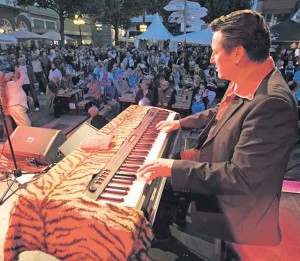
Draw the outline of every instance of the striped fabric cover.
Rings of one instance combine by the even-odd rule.
[[[141,107],[133,105],[126,110],[99,131],[100,134],[113,134],[114,136],[111,147],[108,151],[84,151],[79,148],[67,156],[46,174],[27,186],[12,209],[8,232],[6,236],[4,248],[5,254],[5,260],[14,260],[22,252],[28,250],[39,250],[52,255],[61,260],[119,260],[149,260],[147,252],[153,237],[151,227],[140,210],[114,205],[107,204],[99,201],[93,201],[83,194],[93,174],[99,171],[118,149],[131,132],[138,124],[147,111],[147,107]]]

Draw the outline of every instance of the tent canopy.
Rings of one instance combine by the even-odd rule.
[[[212,29],[203,29],[205,30],[197,31],[193,32],[176,36],[171,38],[170,41],[173,42],[184,42],[190,44],[196,44],[207,45],[211,45],[213,34],[214,33],[210,30]]]
[[[17,41],[17,39],[11,36],[4,34],[0,34],[0,44],[15,44]]]
[[[52,30],[47,32],[41,35],[48,38],[47,39],[54,41],[58,41],[61,40],[61,36],[60,33],[59,33],[55,31]],[[65,36],[65,40],[76,40],[70,37],[66,36]]]
[[[166,29],[166,28],[161,21],[159,16],[157,12],[154,17],[152,22],[145,32],[135,37],[136,38],[142,40],[168,40],[174,36]]]
[[[17,30],[19,31],[15,31],[9,34],[8,35],[18,39],[28,40],[33,39],[48,39],[48,38],[38,34],[22,29]]]

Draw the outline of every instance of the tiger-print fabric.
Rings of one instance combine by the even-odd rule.
[[[11,212],[9,227],[5,240],[4,248],[5,260],[15,260],[21,252],[28,250],[39,250],[52,255],[61,260],[96,260],[145,260],[149,259],[147,252],[151,244],[153,236],[150,224],[144,217],[142,211],[122,206],[107,204],[100,201],[94,201],[83,194],[93,175],[98,172],[113,155],[147,112],[148,108],[132,105],[98,132],[102,134],[113,134],[113,139],[110,149],[106,151],[95,150],[91,151],[84,151],[79,148],[66,157],[47,173],[29,185],[19,197]]]

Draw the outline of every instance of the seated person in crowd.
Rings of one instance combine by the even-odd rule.
[[[168,81],[164,80],[162,81],[161,82],[160,87],[158,90],[158,101],[157,106],[160,107],[167,109],[171,109],[173,104],[175,103],[175,93],[174,89],[170,88],[169,83]]]
[[[184,77],[187,75],[187,72],[184,66],[184,63],[181,63],[179,69],[180,74],[183,78]]]
[[[101,74],[100,79],[98,78],[99,81],[101,86],[105,86],[107,85],[107,81],[110,80],[112,82],[114,80],[113,75],[109,72],[105,66],[102,66],[101,68],[102,76]]]
[[[123,96],[126,93],[130,91],[130,90],[129,86],[127,82],[123,77],[122,73],[120,73],[116,75],[116,80],[113,82],[115,87],[117,88],[118,93],[119,97]]]
[[[130,68],[128,68],[127,71],[127,81],[130,88],[133,89],[136,87],[139,81],[139,79],[137,79],[133,73],[133,70]]]
[[[201,96],[203,103],[204,101],[205,106],[206,106],[208,102],[207,98],[207,94],[209,90],[207,88],[206,90],[206,85],[204,81],[200,79],[201,80],[197,80],[196,83],[195,92],[194,97],[197,93],[198,94]]]
[[[294,64],[292,60],[289,60],[287,63],[286,67],[284,69],[284,78],[287,83],[292,80],[295,73],[295,68]]]
[[[90,122],[92,126],[98,129],[100,129],[105,126],[108,122],[108,120],[104,117],[101,115],[99,115],[99,111],[97,107],[96,106],[92,106],[88,111],[89,115],[92,117]]]
[[[296,70],[298,71],[295,71],[295,73],[293,77],[293,81],[294,81],[298,84],[300,84],[300,70]]]
[[[194,96],[195,100],[192,104],[191,108],[192,112],[192,115],[205,110],[205,105],[200,94],[196,93],[195,98]]]
[[[122,74],[121,68],[119,67],[117,63],[114,63],[112,68],[111,71],[112,76],[113,74],[113,79],[115,80],[117,79],[117,75],[120,74]]]
[[[206,106],[206,109],[215,108],[217,104],[216,96],[216,92],[212,91],[209,91],[207,95],[207,98],[208,102]]]
[[[92,73],[90,73],[88,77],[88,82],[87,86],[88,90],[86,94],[84,95],[84,99],[93,100],[95,104],[98,104],[100,101],[101,96],[100,87],[100,83],[96,77],[96,75]]]
[[[62,78],[61,82],[61,86],[66,92],[70,91],[75,88],[75,87],[72,81],[72,75],[68,73],[66,73]]]
[[[105,92],[105,103],[111,106],[111,115],[113,118],[117,116],[120,112],[120,106],[118,92],[116,88],[113,84],[111,80],[107,80],[107,85],[106,83],[104,94]]]
[[[72,65],[73,64],[65,63],[67,64],[63,63],[62,64],[64,68],[65,74],[69,74],[73,77],[76,76],[76,72]]]
[[[58,93],[65,91],[63,90],[65,89],[61,88],[61,83],[59,79],[58,75],[53,75],[50,81],[47,86],[46,93],[46,99],[47,105],[49,109],[53,109],[55,118],[59,118],[61,114],[63,109],[67,103],[66,98],[64,97],[57,96]]]
[[[215,90],[217,87],[217,76],[216,72],[214,68],[210,68],[209,71],[208,75],[206,75],[207,88],[211,90]]]
[[[154,106],[154,96],[152,91],[150,90],[149,89],[150,82],[147,80],[143,80],[141,84],[140,85],[141,87],[137,90],[135,98],[136,104],[139,104],[139,101],[143,98],[145,97],[146,98],[150,101],[150,105]]]
[[[175,90],[178,92],[180,87],[179,87],[181,79],[182,78],[179,71],[180,69],[181,68],[177,65],[173,64],[172,68],[172,72],[170,76],[173,79],[170,79],[172,82]]]

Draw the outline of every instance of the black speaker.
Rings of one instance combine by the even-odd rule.
[[[84,122],[63,144],[58,148],[59,152],[65,156],[66,156],[80,146],[80,143],[84,138],[89,137],[95,135],[98,131],[98,129],[90,125],[89,123],[85,122]]]
[[[66,136],[59,130],[42,128],[26,126],[18,126],[10,136],[16,160],[19,161],[29,160],[33,159],[42,164],[50,164],[58,162],[62,158],[58,152],[58,147],[66,141]],[[3,148],[3,155],[10,160],[12,160],[12,156],[9,145],[8,141],[6,141]]]

